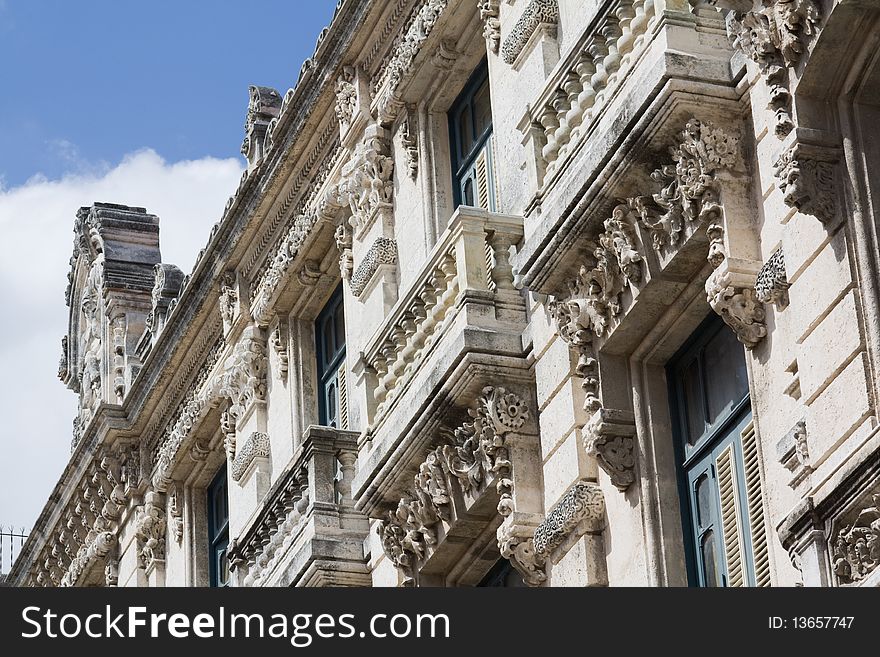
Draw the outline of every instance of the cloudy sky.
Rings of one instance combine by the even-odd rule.
[[[264,0],[258,4],[237,0],[132,3],[107,0],[74,3],[46,0],[0,0],[0,229],[5,247],[0,264],[0,373],[0,526],[31,527],[68,459],[76,398],[56,379],[61,337],[68,327],[64,295],[75,209],[98,200],[143,206],[160,217],[162,259],[188,271],[238,181],[244,162],[238,152],[247,102],[247,84],[274,86],[283,92],[295,82],[303,59],[312,53],[317,34],[331,19],[336,0]]]

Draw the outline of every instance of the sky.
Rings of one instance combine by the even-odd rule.
[[[76,397],[57,380],[61,336],[68,330],[64,295],[76,208],[99,201],[141,206],[160,217],[161,258],[188,272],[238,182],[245,163],[239,152],[250,84],[276,87],[282,94],[295,83],[303,60],[312,54],[317,35],[332,17],[335,0],[190,0],[186,2],[115,0],[0,0],[0,229],[6,246],[0,264],[0,372],[2,376],[0,405],[0,527],[31,528],[69,458]]]

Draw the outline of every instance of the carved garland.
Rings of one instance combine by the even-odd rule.
[[[507,518],[514,510],[512,468],[505,436],[520,429],[529,417],[529,409],[520,397],[501,388],[485,387],[475,408],[469,410],[472,420],[451,431],[441,431],[443,443],[432,449],[419,467],[413,481],[413,490],[399,501],[397,505],[377,527],[385,553],[393,563],[410,577],[414,576],[420,563],[427,555],[427,550],[438,545],[438,523],[451,520],[452,500],[456,495],[479,496],[492,481],[500,498],[497,508],[499,514]]]

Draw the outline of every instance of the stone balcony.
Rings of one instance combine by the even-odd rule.
[[[357,506],[369,514],[380,502],[386,487],[395,488],[399,460],[409,461],[427,447],[428,434],[441,417],[467,405],[500,374],[507,371],[515,382],[529,380],[520,337],[526,322],[524,299],[514,287],[509,251],[522,237],[522,219],[465,206],[458,208],[410,288],[401,292],[399,299],[366,346],[355,374],[365,383],[369,424],[361,436],[359,468],[353,485]]]
[[[228,555],[236,586],[368,586],[371,582],[364,555],[363,544],[369,528],[368,519],[354,510],[351,495],[351,484],[356,456],[356,433],[311,425],[304,434],[301,446],[288,465],[266,494],[257,512],[230,545]]]

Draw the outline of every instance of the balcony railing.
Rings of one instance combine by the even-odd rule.
[[[24,528],[15,529],[14,527],[6,527],[0,526],[0,583],[10,571],[28,535]]]
[[[471,302],[468,319],[469,323],[491,327],[501,320],[523,318],[523,300],[514,286],[509,249],[522,238],[522,218],[493,213],[478,208],[461,206],[456,211],[422,269],[408,290],[402,293],[400,299],[365,349],[365,360],[376,374],[372,394],[376,405],[371,417],[373,429],[382,421],[427,357],[446,332],[463,306]]]

